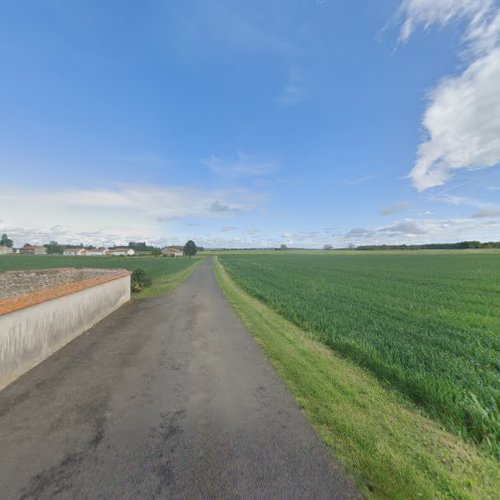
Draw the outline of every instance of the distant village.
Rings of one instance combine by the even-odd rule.
[[[182,247],[172,246],[161,248],[147,245],[145,242],[130,242],[128,246],[99,247],[79,245],[63,245],[53,241],[47,244],[41,245],[35,245],[27,243],[20,247],[15,247],[12,240],[4,233],[0,240],[0,255],[54,255],[77,256],[124,256],[128,257],[136,255],[150,255],[172,257],[180,257],[184,255]]]

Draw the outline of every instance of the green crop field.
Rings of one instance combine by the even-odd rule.
[[[500,253],[413,253],[360,253],[321,255],[222,255],[218,258],[230,275],[243,289],[340,354],[369,370],[388,386],[396,389],[453,432],[477,444],[479,448],[498,457],[500,429]]]
[[[153,288],[137,295],[141,297],[152,295],[168,291],[176,277],[182,278],[189,272],[191,267],[200,262],[198,258],[170,258],[145,256],[129,257],[89,257],[51,255],[43,256],[5,255],[0,257],[0,272],[15,270],[68,267],[82,268],[86,267],[99,268],[123,268],[132,271],[140,267],[151,275],[153,282]]]

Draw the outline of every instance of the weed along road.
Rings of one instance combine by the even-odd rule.
[[[132,301],[0,392],[0,499],[107,498],[357,498],[357,494],[340,466],[335,463],[252,338],[226,301],[214,277],[211,260],[207,258],[188,280],[168,295]]]

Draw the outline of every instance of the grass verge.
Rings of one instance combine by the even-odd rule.
[[[257,300],[251,297],[235,284],[218,261],[214,260],[216,277],[226,297],[252,333],[268,358],[288,386],[313,426],[338,460],[342,462],[366,498],[414,499],[419,498],[496,498],[500,487],[500,466],[493,458],[481,454],[476,448],[444,430],[435,422],[424,416],[400,395],[385,388],[375,377],[308,336],[295,326]]]
[[[200,266],[204,259],[205,258],[195,258],[191,266],[176,273],[172,274],[166,274],[154,279],[151,287],[145,289],[139,293],[132,294],[132,298],[141,298],[154,297],[168,292],[182,283]]]

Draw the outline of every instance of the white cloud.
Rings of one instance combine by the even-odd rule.
[[[444,26],[450,22],[455,20],[466,19],[470,20],[475,27],[485,17],[490,10],[494,2],[491,0],[404,0],[401,5],[400,10],[400,14],[405,18],[400,33],[400,40],[404,42],[408,41],[412,33],[419,25],[423,25],[425,29],[429,29],[432,25],[437,24]]]
[[[393,205],[384,207],[379,210],[379,213],[383,215],[391,215],[399,213],[404,211],[409,208],[413,205],[412,202],[408,201],[402,201]]]
[[[139,185],[113,188],[100,188],[84,190],[71,189],[47,192],[23,190],[12,187],[0,193],[0,230],[13,235],[18,245],[28,241],[39,243],[54,239],[63,242],[82,242],[92,244],[107,244],[132,240],[158,240],[168,237],[163,222],[189,217],[212,218],[228,218],[237,213],[254,210],[265,202],[265,198],[262,194],[244,190],[218,191],[207,191],[186,187],[162,187]]]
[[[427,233],[427,230],[418,223],[412,220],[406,220],[387,227],[377,228],[352,228],[345,236],[346,239],[363,239],[377,237],[392,237],[397,236],[412,237],[416,235]]]
[[[410,174],[417,189],[422,190],[443,184],[456,169],[474,169],[491,167],[500,162],[500,93],[498,89],[500,78],[500,48],[485,56],[476,61],[459,77],[445,80],[432,92],[431,103],[424,116],[424,125],[430,136],[429,140],[420,145],[416,164]]]
[[[216,174],[229,177],[240,177],[263,176],[269,175],[275,171],[278,167],[275,162],[258,159],[253,156],[238,152],[236,160],[231,161],[223,160],[213,155],[202,162],[209,167]]]
[[[459,169],[471,170],[492,167],[500,163],[500,93],[498,89],[500,78],[500,13],[497,2],[490,0],[405,0],[399,10],[404,17],[399,39],[406,42],[417,27],[422,26],[426,29],[436,24],[443,26],[454,21],[460,21],[466,24],[463,55],[468,62],[464,71],[459,75],[446,78],[430,93],[428,105],[423,118],[423,125],[429,137],[419,146],[416,163],[410,174],[414,185],[420,191],[443,184]]]
[[[445,219],[435,218],[405,219],[387,227],[363,228],[355,228],[348,232],[339,242],[351,242],[357,245],[362,244],[385,244],[389,243],[402,244],[456,242],[456,241],[473,240],[489,241],[499,239],[495,237],[500,229],[500,220],[475,214],[470,217],[461,217]]]

